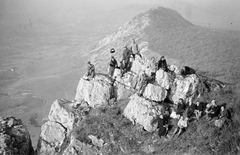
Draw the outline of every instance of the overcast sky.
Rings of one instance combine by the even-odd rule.
[[[72,15],[72,21],[75,18],[80,18],[82,13],[88,11],[97,11],[101,10],[106,11],[111,10],[120,9],[127,6],[135,4],[152,7],[160,5],[172,8],[176,10],[182,14],[187,20],[194,22],[210,22],[218,24],[227,24],[233,23],[240,26],[240,0],[0,0],[0,21],[2,22],[8,20],[20,19],[25,17],[28,18],[32,17],[47,18],[45,19],[52,18],[52,20],[58,19],[59,20],[64,20],[64,18],[70,18]]]

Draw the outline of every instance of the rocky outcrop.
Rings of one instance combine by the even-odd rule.
[[[59,154],[59,153],[64,151],[69,144],[69,140],[71,135],[71,133],[74,127],[82,118],[82,117],[88,113],[90,109],[88,105],[83,101],[76,101],[60,100],[56,100],[52,105],[49,113],[47,122],[45,122],[42,126],[37,148],[37,153],[41,155],[50,154]]]
[[[48,116],[49,120],[49,121],[53,122],[57,122],[59,123],[66,128],[68,134],[73,128],[73,126],[75,119],[74,113],[72,108],[67,105],[66,106],[66,101],[64,102],[60,100],[55,100],[52,105]]]
[[[158,84],[160,86],[166,89],[167,91],[170,87],[170,81],[168,73],[161,69],[159,69],[156,73],[156,81]]]
[[[180,98],[181,98],[187,103],[191,102],[198,94],[197,93],[199,82],[199,78],[194,74],[184,77],[180,75],[178,75],[175,79],[171,88],[171,92],[170,93],[169,98],[173,103],[177,104]]]
[[[33,154],[33,150],[31,142],[30,135],[27,129],[26,125],[24,125],[20,119],[16,119],[15,117],[10,117],[4,118],[0,117],[0,154],[5,155],[17,154],[20,155],[29,155]]]
[[[162,87],[149,83],[146,87],[143,94],[144,97],[152,101],[160,102],[164,100],[165,99],[167,95],[167,91]]]
[[[107,105],[109,100],[110,100],[112,87],[111,82],[112,81],[105,76],[103,75],[96,75],[94,79],[89,81],[82,78],[80,80],[77,89],[75,100],[79,101],[82,100],[86,101],[89,105],[89,106],[94,107],[103,105]]]
[[[155,124],[154,121],[159,114],[160,116],[161,112],[162,106],[161,106],[154,102],[149,101],[143,98],[136,95],[132,95],[130,100],[128,104],[124,110],[124,116],[126,117],[134,124],[138,123],[138,124],[142,125],[144,129],[150,132],[155,131],[157,127],[157,121]]]
[[[93,142],[89,143],[82,142],[76,138],[76,137],[72,135],[71,138],[70,143],[66,149],[64,150],[63,155],[77,155],[81,154],[86,155],[99,155],[100,153],[100,151],[91,143]]]

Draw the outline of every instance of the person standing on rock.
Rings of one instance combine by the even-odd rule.
[[[138,55],[140,56],[138,57],[141,57],[142,59],[142,57],[139,51],[138,46],[138,45],[135,41],[135,39],[132,39],[132,44],[130,49],[132,52],[133,58],[135,61],[135,56]]]
[[[131,50],[128,49],[127,44],[124,48],[123,53],[123,59],[124,65],[124,69],[128,70],[129,68],[130,61],[130,57],[132,54]]]
[[[87,78],[86,80],[90,80],[94,78],[95,76],[95,68],[93,64],[92,65],[90,61],[88,61],[87,65],[88,63],[87,70],[87,76],[86,74]]]
[[[163,55],[158,62],[158,69],[160,69],[160,68],[164,70],[164,71],[168,71],[167,63],[165,58]]]
[[[112,78],[116,67],[118,67],[118,65],[116,60],[112,55],[109,68],[109,76]]]
[[[143,71],[142,71],[138,79],[138,87],[137,91],[139,92],[137,92],[139,96],[142,96],[146,87],[148,83],[148,78],[146,72],[145,74],[145,70]]]

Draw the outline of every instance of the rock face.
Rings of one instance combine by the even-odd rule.
[[[64,151],[69,142],[70,136],[72,131],[74,127],[74,124],[81,120],[81,116],[83,116],[85,111],[89,111],[88,105],[84,104],[85,102],[76,101],[72,102],[65,100],[57,100],[52,104],[48,117],[48,121],[43,124],[42,126],[37,148],[37,153],[42,155],[49,154],[59,154],[59,153]]]
[[[91,107],[94,107],[102,105],[107,105],[110,98],[111,90],[112,89],[111,82],[108,78],[102,75],[96,75],[96,76],[93,80],[89,81],[85,80],[82,78],[80,80],[77,88],[77,92],[75,98],[75,100],[79,100],[77,101],[83,100],[87,102]]]
[[[170,81],[168,73],[161,69],[159,69],[156,73],[156,82],[162,87],[166,89],[169,89],[170,87]]]
[[[158,105],[157,103],[151,102],[143,98],[136,95],[133,95],[130,101],[124,110],[124,116],[128,118],[133,124],[137,123],[143,126],[144,129],[150,132],[155,131],[157,127],[157,122],[155,123],[153,123],[157,116],[161,114],[161,112],[162,106]]]
[[[70,144],[68,146],[63,153],[63,155],[77,155],[81,154],[86,155],[99,155],[100,153],[100,152],[97,148],[90,144],[82,142],[74,137],[75,136],[71,136]]]
[[[73,129],[73,125],[75,120],[74,114],[75,113],[70,110],[73,110],[68,107],[70,106],[66,106],[65,107],[64,102],[63,102],[59,100],[55,100],[52,105],[49,113],[48,117],[51,122],[57,122],[59,123],[67,129],[68,133]]]
[[[33,150],[29,133],[26,126],[24,125],[20,119],[17,119],[13,117],[9,117],[5,118],[0,117],[0,154],[7,155],[15,154],[22,155],[29,155],[33,154]]]
[[[163,88],[159,86],[151,84],[150,82],[146,87],[144,91],[143,96],[148,99],[154,101],[159,102],[163,101],[166,97],[167,95],[167,91]]]
[[[180,98],[182,98],[186,103],[191,102],[193,98],[194,98],[198,95],[197,92],[198,87],[199,83],[199,81],[198,77],[194,74],[193,74],[186,77],[185,78],[179,75],[175,78],[173,85],[171,88],[171,92],[170,93],[169,98],[173,103],[177,104]]]

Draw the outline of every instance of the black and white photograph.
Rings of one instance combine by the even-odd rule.
[[[0,0],[0,155],[240,155],[240,0],[235,0]]]

